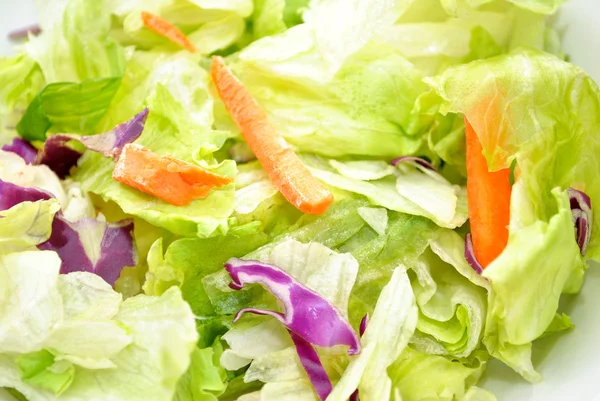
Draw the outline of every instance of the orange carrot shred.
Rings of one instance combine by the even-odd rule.
[[[172,42],[194,53],[198,51],[197,50],[194,45],[185,34],[182,33],[179,29],[169,22],[156,15],[146,11],[142,11],[141,16],[143,22],[145,26],[161,36],[163,36]]]
[[[220,97],[229,113],[241,132],[245,140],[267,173],[274,184],[288,201],[304,213],[315,214],[321,214],[325,212],[334,200],[332,195],[310,172],[275,128],[257,102],[226,65],[222,57],[216,56],[212,60],[211,72],[212,78]]]
[[[471,232],[475,255],[482,267],[486,267],[504,250],[508,241],[508,225],[510,221],[510,199],[511,195],[510,174],[510,169],[504,169],[494,172],[489,171],[487,162],[482,152],[482,146],[474,129],[465,116],[466,140],[467,182],[467,193]]]
[[[212,189],[221,187],[233,182],[233,178],[219,175],[195,165],[167,156],[158,156],[148,149],[136,144],[126,144],[113,171],[113,179],[124,184],[159,198],[176,206],[185,206],[195,199],[207,197]]]

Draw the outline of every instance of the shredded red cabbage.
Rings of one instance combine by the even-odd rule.
[[[10,32],[9,31],[8,38],[13,40],[18,39],[25,38],[27,37],[29,33],[36,36],[40,34],[41,32],[41,28],[40,26],[36,24],[37,25],[33,25],[15,30],[14,30]]]
[[[364,334],[367,328],[369,321],[369,315],[367,312],[363,318],[362,318],[360,323],[359,334],[361,338]],[[359,391],[357,388],[351,395],[349,399],[349,401],[360,401]]]
[[[49,137],[44,144],[44,149],[37,155],[36,164],[42,164],[47,165],[50,169],[56,173],[59,178],[64,179],[69,173],[71,168],[76,165],[79,158],[81,157],[82,153],[66,145],[73,139],[69,135],[63,134],[57,134]]]
[[[465,240],[465,246],[464,255],[466,259],[469,264],[478,274],[482,274],[483,268],[475,256],[474,251],[471,234],[467,233]]]
[[[6,210],[11,208],[14,206],[23,202],[35,202],[41,200],[49,200],[53,198],[53,195],[45,191],[35,188],[26,188],[1,180],[0,181],[0,210]]]
[[[37,149],[36,149],[26,141],[20,138],[14,138],[11,144],[3,145],[1,149],[4,151],[11,152],[21,156],[27,164],[33,164],[36,158],[37,154]]]
[[[68,222],[59,211],[54,217],[51,235],[48,241],[38,245],[38,249],[55,251],[62,260],[60,273],[65,274],[76,271],[85,271],[97,274],[113,286],[125,266],[135,266],[137,257],[133,237],[133,220],[125,220],[115,223],[110,223],[88,218],[75,223]],[[32,202],[51,199],[52,195],[36,188],[25,188],[0,180],[0,209],[5,210],[23,202]],[[101,233],[101,239],[89,235],[90,232]]]
[[[392,160],[391,163],[393,166],[397,166],[399,163],[406,162],[413,162],[425,168],[429,169],[433,171],[437,171],[437,170],[431,163],[426,160],[425,159],[414,156],[403,156]]]
[[[568,188],[567,192],[569,196],[573,222],[576,233],[576,240],[582,255],[585,256],[591,237],[592,207],[590,197],[583,192],[572,188]]]
[[[313,346],[330,347],[338,345],[345,345],[349,346],[348,354],[353,355],[360,352],[360,342],[356,334],[348,322],[337,309],[322,297],[297,281],[291,276],[276,266],[256,261],[248,261],[232,258],[224,265],[232,280],[229,286],[233,289],[240,290],[247,284],[264,284],[284,305],[284,313],[252,308],[246,308],[239,311],[234,318],[234,323],[245,313],[252,313],[272,316],[281,322],[289,331],[303,367],[321,400],[325,400],[332,390],[332,384]]]
[[[303,367],[307,374],[320,399],[324,401],[332,391],[333,387],[331,382],[321,362],[318,354],[312,345],[301,337],[289,330],[290,334]]]
[[[73,140],[81,142],[87,149],[101,153],[107,157],[118,158],[124,146],[136,140],[142,133],[149,112],[146,107],[144,110],[137,114],[130,120],[118,125],[113,129],[102,134],[86,136],[82,136],[74,134],[59,134],[50,136],[46,141],[43,149],[38,156],[36,163],[48,165],[61,179],[69,174],[70,169],[75,166],[82,153],[69,147],[67,143]]]
[[[362,319],[360,323],[359,332],[360,337],[361,337],[365,334],[364,333],[366,330],[369,320],[369,315],[367,312],[364,317]]]
[[[297,281],[287,273],[275,266],[257,261],[249,261],[233,258],[226,263],[225,267],[232,279],[230,285],[232,289],[239,290],[243,288],[245,284],[263,284],[283,303],[285,312],[281,313],[272,311],[249,308],[241,309],[235,317],[234,322],[246,313],[272,316],[281,322],[286,328],[312,344],[323,347],[330,347],[338,345],[345,345],[349,346],[348,354],[353,355],[360,352],[360,341],[349,323],[336,308],[319,295]]]

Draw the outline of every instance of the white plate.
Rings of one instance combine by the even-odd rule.
[[[575,297],[564,297],[561,307],[562,311],[570,315],[576,326],[575,330],[565,335],[545,339],[534,344],[534,364],[545,380],[541,383],[533,386],[525,382],[509,369],[496,362],[492,363],[482,385],[495,393],[499,401],[600,401],[600,329],[598,309],[600,308],[600,266],[596,265],[591,267],[582,293]],[[564,40],[565,47],[573,62],[584,68],[596,81],[600,83],[600,0],[572,0],[564,6],[558,20],[558,25]],[[30,25],[35,21],[34,0],[0,0],[0,56],[14,53],[16,43],[8,40],[4,33]],[[0,400],[10,400],[9,396],[0,391]]]

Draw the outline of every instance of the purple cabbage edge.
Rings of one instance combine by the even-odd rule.
[[[402,156],[392,160],[391,163],[394,166],[398,166],[398,164],[405,162],[413,162],[425,168],[433,171],[437,171],[437,170],[431,163],[424,159],[419,157],[413,156]]]
[[[73,223],[65,219],[60,211],[55,215],[52,225],[52,230],[49,240],[37,246],[39,250],[55,251],[62,260],[60,274],[66,274],[77,271],[85,271],[96,274],[104,279],[109,285],[114,285],[125,266],[133,266],[137,264],[133,235],[133,221],[129,219],[114,223],[109,223],[89,218]],[[11,183],[0,180],[0,210],[6,210],[22,202],[34,202],[54,198],[50,193],[34,188],[24,188]],[[92,260],[88,255],[81,239],[81,233],[96,229],[98,225],[103,225],[103,233],[97,260]]]
[[[41,28],[39,25],[35,24],[30,26],[25,27],[14,30],[8,33],[8,38],[14,40],[18,39],[27,38],[30,33],[35,36],[39,35],[41,32]]]
[[[245,284],[261,284],[267,287],[273,295],[283,303],[284,309],[283,313],[252,308],[246,308],[239,311],[234,318],[234,322],[238,321],[244,313],[251,313],[272,316],[281,322],[289,331],[303,367],[320,398],[324,401],[332,390],[332,384],[320,361],[318,354],[312,346],[330,347],[338,345],[348,345],[348,354],[353,355],[360,353],[360,340],[349,323],[336,308],[322,297],[297,281],[292,276],[275,266],[257,261],[232,258],[224,265],[233,280],[229,285],[233,290],[241,290]]]
[[[70,135],[64,134],[58,134],[49,137],[44,144],[43,150],[39,153],[35,163],[48,166],[52,171],[56,173],[59,178],[64,179],[69,173],[72,167],[76,165],[82,153],[68,146],[67,143],[74,139]]]
[[[368,313],[367,312],[361,320],[359,328],[359,334],[361,338],[364,334],[367,328],[369,321],[370,318]],[[360,401],[359,391],[357,388],[351,395],[349,398],[349,401]]]
[[[37,157],[36,164],[44,164],[51,168],[61,179],[68,175],[71,168],[76,165],[82,153],[68,146],[68,142],[74,140],[78,141],[82,144],[89,150],[98,152],[107,157],[118,159],[124,146],[129,143],[134,142],[142,134],[149,111],[147,107],[144,110],[137,114],[130,120],[120,124],[108,132],[96,135],[82,136],[75,134],[58,134],[50,136],[44,144],[44,147]]]
[[[572,188],[568,188],[567,191],[569,197],[573,223],[575,227],[576,240],[581,252],[582,256],[585,256],[591,237],[592,209],[591,199],[588,195],[581,191]]]
[[[477,259],[475,255],[473,245],[471,233],[467,233],[465,240],[465,247],[464,254],[465,258],[469,264],[478,274],[482,274],[483,268]]]
[[[5,151],[14,153],[20,156],[28,164],[32,164],[35,162],[37,155],[37,150],[30,144],[26,141],[20,138],[14,138],[12,143],[3,145],[1,149]]]
[[[292,331],[310,343],[322,347],[331,347],[339,345],[345,345],[349,346],[348,354],[353,355],[360,353],[360,341],[349,323],[335,307],[315,292],[304,286],[284,271],[275,266],[257,261],[232,258],[225,265],[226,270],[231,275],[232,281],[229,286],[236,291],[243,288],[245,284],[263,284],[283,303],[285,312],[281,313],[272,311],[249,308],[242,309],[236,314],[234,322],[240,319],[243,314],[250,313],[272,316],[281,322],[288,330]]]
[[[288,330],[300,359],[301,363],[309,378],[316,392],[321,400],[325,400],[332,391],[333,387],[331,382],[321,362],[318,354],[312,345],[301,337],[292,331]]]
[[[361,320],[359,328],[359,334],[361,338],[364,334],[368,325],[369,319],[369,315],[367,312]]]

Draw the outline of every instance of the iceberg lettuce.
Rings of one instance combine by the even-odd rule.
[[[160,297],[137,296],[122,302],[122,297],[97,275],[80,272],[59,276],[60,260],[54,252],[42,251],[19,252],[0,255],[1,297],[10,299],[1,299],[0,344],[0,387],[14,388],[31,400],[78,400],[82,398],[110,400],[157,400],[171,399],[179,378],[187,369],[197,337],[193,315],[177,289],[171,289]]]
[[[542,336],[555,317],[561,293],[579,291],[586,266],[576,241],[567,188],[573,187],[585,191],[594,203],[600,200],[600,190],[594,181],[600,166],[597,156],[600,150],[597,139],[600,114],[600,92],[596,84],[579,68],[548,54],[533,50],[518,50],[510,54],[451,68],[439,76],[427,80],[445,101],[441,111],[463,113],[475,129],[483,146],[483,153],[491,170],[509,167],[515,162],[520,171],[512,190],[508,244],[505,250],[484,272],[484,276],[490,279],[492,287],[484,338],[484,342],[492,355],[501,359],[530,381],[540,380],[530,361],[531,342]],[[585,259],[597,259],[600,250],[598,233],[600,221],[596,214],[591,225],[592,235]]]

